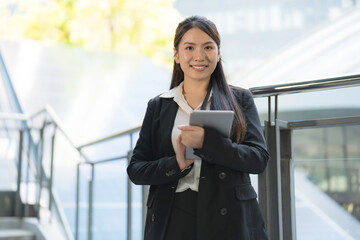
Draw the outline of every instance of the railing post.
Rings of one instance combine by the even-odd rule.
[[[271,107],[271,96],[268,96],[268,122],[271,123],[272,121],[271,110],[272,112]]]
[[[93,216],[93,196],[94,178],[94,165],[95,164],[91,163],[91,178],[89,181],[89,193],[88,200],[89,204],[88,209],[88,236],[87,240],[92,240],[92,234]]]
[[[133,238],[131,238],[132,220],[132,187],[131,182],[129,178],[127,178],[127,240],[131,240]],[[128,153],[128,164],[129,164],[131,157],[132,153],[131,149]]]
[[[22,215],[21,211],[22,207],[21,198],[20,199],[21,190],[21,186],[22,168],[22,159],[23,141],[23,130],[20,130],[19,133],[19,140],[18,159],[18,166],[17,183],[16,202],[15,212],[15,216],[17,217],[21,217]]]
[[[50,172],[49,189],[49,206],[48,206],[50,213],[50,222],[52,218],[52,216],[51,212],[52,206],[53,197],[52,199],[53,192],[52,194],[53,180],[53,176],[54,164],[55,140],[56,132],[56,128],[55,126],[53,137],[52,135],[51,147],[51,151],[50,168]]]
[[[346,173],[347,191],[350,192],[356,192],[356,188],[354,189],[353,189],[351,181],[352,175],[353,172],[351,170],[348,158],[349,157],[348,150],[348,138],[346,125],[342,127],[343,141],[343,152],[344,164],[344,168]]]
[[[43,126],[40,130],[40,132],[38,155],[38,173],[39,171],[38,180],[38,186],[37,201],[36,199],[37,205],[37,218],[40,219],[40,210],[41,206],[40,205],[41,195],[43,184],[43,159],[44,141],[44,131],[46,124],[45,126],[45,122]]]
[[[281,182],[282,190],[281,188],[282,198],[282,210],[283,238],[286,240],[296,240],[296,231],[295,208],[295,203],[294,180],[294,168],[293,157],[292,134],[292,129],[281,129],[280,125],[280,121],[277,120],[278,131],[280,131],[280,143],[281,149],[280,153],[281,165],[281,176],[282,184]]]
[[[26,131],[28,135],[27,148],[27,152],[26,157],[27,155],[26,173],[26,190],[25,195],[26,201],[25,199],[24,215],[25,217],[29,217],[30,208],[29,203],[29,191],[30,173],[30,169],[31,147],[31,134],[30,129],[26,129]]]
[[[275,108],[274,112],[275,110],[274,114],[275,122],[277,118],[278,120],[278,95],[275,95]]]
[[[259,175],[259,203],[264,215],[266,227],[269,235],[269,239],[290,240],[296,240],[295,211],[294,176],[292,146],[292,130],[288,128],[288,123],[275,118],[275,126],[267,122],[265,124],[265,133],[270,159],[268,166],[265,172]]]
[[[259,204],[265,219],[265,225],[270,239],[283,240],[282,221],[282,214],[281,183],[281,167],[279,155],[278,151],[279,141],[279,137],[276,130],[276,126],[273,125],[269,122],[265,122],[265,135],[267,143],[267,147],[270,155],[270,159],[267,167],[265,171],[261,174],[259,174],[259,186],[258,190],[259,196]]]
[[[276,162],[276,181],[277,195],[275,196],[277,203],[277,211],[278,231],[278,238],[275,239],[283,240],[283,218],[282,205],[283,207],[282,198],[283,195],[282,190],[282,181],[281,160],[281,145],[280,138],[281,140],[280,131],[280,121],[277,119],[275,119],[275,143],[276,151],[275,149],[276,156],[274,159]]]
[[[80,163],[81,165],[80,161],[77,165],[77,174],[76,191],[76,206],[75,223],[75,240],[78,240],[79,238],[79,204],[80,198],[79,200],[80,184]]]
[[[131,240],[132,238],[131,234],[132,226],[132,184],[129,178],[127,178],[127,240]],[[130,149],[128,152],[127,161],[128,159],[128,166],[129,164],[131,159],[133,146],[133,137],[132,133],[129,135],[130,139]]]
[[[323,130],[323,135],[324,153],[324,164],[327,187],[327,191],[330,192],[332,188],[331,181],[329,161],[329,151],[328,134],[328,128],[325,127]]]

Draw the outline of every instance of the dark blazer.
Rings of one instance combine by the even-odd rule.
[[[257,195],[250,182],[249,173],[257,174],[264,171],[269,157],[257,111],[250,91],[238,88],[232,88],[233,92],[243,111],[247,125],[247,130],[244,141],[240,144],[236,144],[213,129],[205,128],[203,147],[194,151],[202,160],[198,197],[197,228],[197,240],[259,240],[267,239],[263,218],[256,199]],[[187,174],[190,170],[181,171],[177,163],[171,140],[171,134],[178,107],[172,98],[161,98],[157,96],[149,101],[140,134],[127,170],[129,177],[134,184],[151,185],[147,203],[147,214],[144,240],[163,240],[171,211],[175,191],[179,179]]]

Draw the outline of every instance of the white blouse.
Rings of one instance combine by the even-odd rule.
[[[177,145],[176,141],[178,137],[181,132],[176,126],[183,125],[188,125],[189,123],[190,114],[193,110],[187,102],[183,94],[183,82],[176,87],[160,95],[161,98],[172,98],[177,103],[179,107],[175,119],[171,137],[173,148],[177,154]],[[192,168],[190,172],[185,176],[179,180],[177,187],[176,192],[182,192],[190,188],[190,189],[194,191],[198,191],[198,187],[199,183],[201,167],[201,160],[195,160]],[[210,109],[210,105],[211,93],[206,107],[206,109]],[[194,109],[195,110],[200,110],[202,103]]]

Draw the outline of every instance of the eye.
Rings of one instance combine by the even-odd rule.
[[[206,46],[205,49],[208,50],[212,50],[213,48],[213,46],[209,45],[210,46]]]
[[[193,50],[193,47],[192,46],[188,46],[184,49],[187,50]]]

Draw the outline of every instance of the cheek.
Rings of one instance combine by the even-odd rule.
[[[187,57],[183,55],[181,59],[180,60],[180,65],[183,70],[185,69],[183,68],[188,68],[189,66],[190,58]]]
[[[184,54],[182,59],[184,63],[185,62],[188,62],[191,58],[192,57],[188,54]]]
[[[208,55],[210,56],[208,56],[210,60],[210,61],[215,62],[217,62],[218,58],[218,54],[214,52],[210,54]]]

